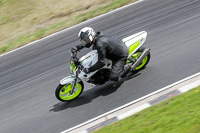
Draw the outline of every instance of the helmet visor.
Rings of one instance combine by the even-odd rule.
[[[80,37],[81,40],[85,46],[85,47],[89,48],[91,45],[91,40],[89,38],[88,31],[84,32],[81,32]]]
[[[84,38],[83,37],[82,41],[85,45],[89,43],[90,43],[90,41],[88,37]]]

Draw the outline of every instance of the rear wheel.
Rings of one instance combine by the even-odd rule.
[[[149,63],[151,55],[150,57],[150,52],[143,60],[141,64],[138,66],[137,66],[135,70],[130,70],[133,71],[138,71],[142,69]],[[145,47],[142,47],[139,49],[138,50],[135,54],[130,57],[133,59],[135,59],[139,58],[139,57],[142,53],[144,51]]]
[[[75,83],[77,84],[75,85],[73,93],[71,94],[72,89],[72,85],[71,83],[63,85],[59,84],[55,91],[55,95],[58,100],[68,102],[66,101],[71,101],[77,98],[78,98],[78,97],[82,92],[84,88],[83,82],[77,82],[79,83]]]

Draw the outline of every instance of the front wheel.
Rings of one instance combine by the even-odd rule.
[[[70,83],[63,85],[59,84],[55,91],[55,95],[58,100],[63,101],[65,102],[74,100],[74,99],[78,98],[78,97],[82,92],[84,88],[84,85],[82,81],[77,83],[75,84],[77,85],[75,85],[73,93],[71,95],[72,88],[72,84]]]

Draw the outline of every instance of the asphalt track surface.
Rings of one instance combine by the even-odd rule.
[[[159,89],[196,73],[200,71],[200,0],[146,0],[144,1],[110,13],[69,29],[52,37],[45,39],[34,44],[4,56],[0,57],[0,133],[54,133],[63,131],[111,110],[141,97]],[[152,58],[146,69],[134,74],[129,74],[130,79],[121,81],[117,86],[113,87],[111,83],[102,86],[91,88],[89,84],[85,84],[85,90],[81,96],[75,101],[68,103],[59,102],[54,96],[54,92],[59,80],[68,75],[69,71],[69,66],[70,54],[67,50],[80,43],[77,37],[79,30],[86,26],[90,26],[97,30],[100,30],[121,39],[137,32],[144,30],[148,32],[148,37],[144,45],[151,48]],[[88,52],[88,48],[79,53],[80,56]]]

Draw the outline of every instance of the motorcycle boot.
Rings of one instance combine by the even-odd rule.
[[[123,72],[122,72],[120,77],[123,78],[129,73],[131,69],[132,63],[128,63],[124,65],[124,69]]]

